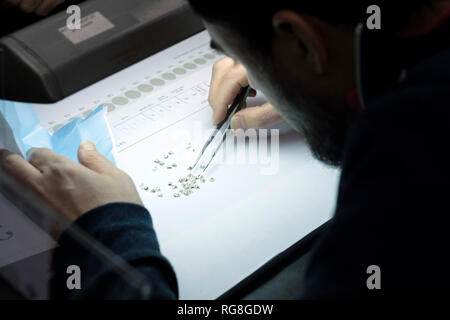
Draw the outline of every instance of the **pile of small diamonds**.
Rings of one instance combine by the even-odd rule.
[[[201,187],[202,184],[206,183],[206,179],[202,174],[195,175],[191,173],[192,167],[190,167],[186,170],[191,171],[185,176],[177,180],[177,182],[168,182],[166,187],[162,188],[158,186],[150,187],[142,182],[138,188],[156,195],[161,199],[164,195],[163,190],[172,193],[173,197],[178,198],[182,195],[187,196],[192,194]],[[155,172],[158,171],[165,175],[168,174],[168,178],[172,175],[178,175],[178,172],[181,168],[177,165],[175,153],[172,151],[168,151],[158,158],[153,160],[154,166],[151,171]],[[192,143],[187,142],[184,147],[186,149],[195,153],[197,151],[192,147]],[[176,152],[180,157],[184,157],[183,152]],[[215,178],[210,178],[209,181],[214,182]],[[159,170],[161,169],[165,170],[162,172]]]
[[[178,180],[178,183],[168,182],[168,187],[174,191],[173,197],[177,198],[182,195],[187,196],[191,195],[195,190],[200,189],[201,184],[206,183],[206,178],[202,175],[198,175],[188,174],[187,176]],[[139,187],[143,190],[146,191],[157,194],[158,197],[164,197],[160,187],[151,188],[142,183]],[[210,178],[209,181],[214,183],[215,179],[214,178]]]
[[[200,183],[205,183],[205,178],[201,175],[194,176],[193,174],[188,174],[187,177],[179,179],[179,184],[180,182],[182,189],[181,187],[180,193],[186,196],[187,196],[193,193],[195,189],[200,189]]]
[[[154,161],[155,165],[152,170],[153,172],[157,171],[159,167],[163,167],[165,166],[167,170],[168,169],[176,168],[177,166],[177,164],[176,163],[166,164],[164,161],[157,159],[155,160]],[[168,153],[163,156],[163,158],[167,161],[174,153],[171,151],[168,152]]]

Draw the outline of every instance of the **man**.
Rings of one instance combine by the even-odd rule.
[[[342,2],[328,0],[264,1],[255,6],[234,0],[223,1],[191,0],[191,4],[204,20],[215,46],[230,56],[215,64],[209,100],[214,110],[213,122],[222,121],[227,106],[241,88],[249,84],[264,93],[270,103],[242,111],[233,118],[233,128],[243,128],[267,126],[283,118],[304,135],[316,157],[325,163],[342,166],[342,174],[334,218],[316,248],[308,269],[303,287],[299,289],[299,298],[445,296],[449,281],[446,275],[449,268],[446,257],[448,244],[447,227],[449,221],[446,197],[450,184],[446,146],[449,134],[450,109],[448,105],[450,77],[450,1],[378,1],[382,15],[382,30],[370,31],[357,25],[367,19],[366,10],[372,2],[362,0]],[[170,265],[161,255],[149,216],[129,178],[96,152],[93,144],[83,143],[79,150],[80,166],[48,150],[33,150],[28,161],[4,151],[1,157],[2,168],[37,194],[56,210],[82,228],[148,276],[154,285],[153,298],[176,298],[177,292],[176,279]],[[111,273],[96,264],[63,233],[55,260],[56,270],[72,263],[89,265],[88,286],[79,293],[79,297],[103,297],[115,284]],[[57,278],[58,294],[73,297],[62,289],[65,280]],[[371,280],[369,273],[381,271],[381,278]]]

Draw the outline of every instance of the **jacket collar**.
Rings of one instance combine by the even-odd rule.
[[[380,30],[369,30],[361,24],[357,28],[356,32],[357,38],[357,85],[360,108],[365,109],[368,102],[387,90],[408,79],[408,70],[413,66],[441,51],[450,47],[450,9],[441,16],[424,29],[425,32],[421,32],[417,35],[411,36],[396,36]]]

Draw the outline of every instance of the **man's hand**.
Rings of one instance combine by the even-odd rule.
[[[16,7],[20,10],[25,13],[34,13],[40,16],[44,16],[50,13],[56,7],[64,2],[64,0],[0,0],[0,2],[5,8],[12,7]]]
[[[77,152],[80,165],[48,149],[32,149],[28,162],[18,155],[5,150],[0,150],[0,168],[20,183],[71,222],[86,212],[99,206],[114,202],[126,202],[142,205],[142,202],[130,177],[116,167],[97,151],[91,142],[83,142]]]
[[[210,90],[209,95],[209,102],[213,110],[213,123],[216,125],[222,121],[226,116],[228,107],[233,101],[240,91],[240,89],[249,85],[249,82],[246,69],[240,64],[227,56],[214,64]],[[282,118],[270,103],[266,103],[261,106],[244,109],[235,114],[232,120],[231,125],[233,129],[247,129],[251,128],[255,129],[268,127],[282,121]],[[257,93],[253,90],[250,95],[254,97]]]

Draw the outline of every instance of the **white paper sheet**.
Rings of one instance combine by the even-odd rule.
[[[333,212],[339,173],[319,163],[312,158],[302,139],[293,131],[282,129],[280,136],[279,156],[274,153],[265,165],[252,164],[214,165],[208,170],[205,183],[190,196],[173,197],[174,191],[168,185],[168,181],[176,182],[178,178],[186,174],[186,169],[192,162],[211,129],[211,111],[207,101],[212,63],[222,57],[209,47],[209,36],[205,31],[93,85],[52,106],[34,105],[42,124],[52,133],[70,120],[90,113],[95,107],[103,103],[109,108],[108,118],[117,144],[116,164],[132,177],[146,206],[150,210],[162,250],[174,266],[178,279],[181,299],[211,299],[217,297],[259,268],[267,261],[299,240],[328,220]],[[263,174],[264,169],[276,168],[276,174]],[[157,187],[161,188],[162,198],[150,191]],[[156,158],[166,162],[164,166],[155,165]],[[167,164],[177,163],[176,167],[167,170]],[[163,158],[170,151],[174,153],[167,159]],[[216,181],[210,182],[212,176]]]

